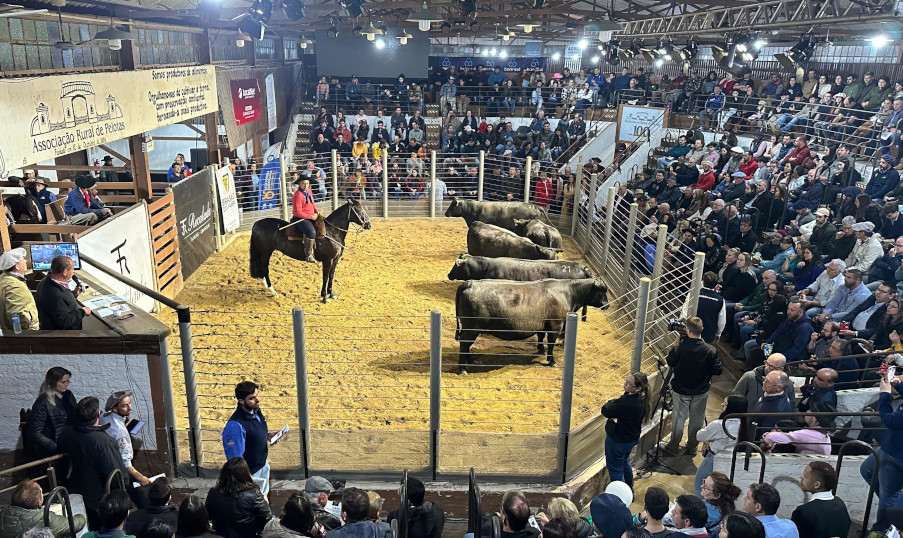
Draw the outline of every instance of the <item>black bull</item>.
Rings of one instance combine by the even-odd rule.
[[[445,217],[462,217],[469,226],[477,221],[502,227],[509,230],[513,230],[515,226],[515,220],[522,219],[526,220],[539,219],[549,221],[542,209],[536,204],[521,202],[481,202],[473,200],[460,200],[453,197],[450,204],[445,213]]]
[[[468,281],[460,285],[456,293],[456,315],[458,328],[455,337],[459,342],[459,364],[463,367],[474,362],[469,350],[480,334],[487,333],[504,340],[524,340],[536,334],[538,341],[538,353],[546,352],[548,364],[554,365],[553,350],[556,340],[563,339],[566,315],[570,312],[575,312],[584,306],[607,308],[607,286],[599,279],[561,280],[549,279],[531,282],[500,281],[494,280]],[[542,342],[545,335],[547,344],[544,351]]]
[[[538,259],[555,260],[563,249],[555,249],[538,245],[526,237],[522,237],[511,231],[498,226],[492,225],[477,221],[468,226],[467,241],[468,253],[488,257],[507,257],[533,260]]]

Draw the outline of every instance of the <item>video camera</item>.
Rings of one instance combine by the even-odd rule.
[[[686,329],[686,324],[685,320],[680,319],[676,318],[670,318],[668,322],[668,330],[674,332],[681,332],[685,333]]]

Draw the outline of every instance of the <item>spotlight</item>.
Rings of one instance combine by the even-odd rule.
[[[305,16],[305,9],[302,0],[283,0],[282,4],[283,12],[287,18],[293,21],[297,21],[301,19]]]
[[[493,48],[494,49],[491,49],[489,53],[491,57],[492,56],[495,56],[497,54],[497,50]]]
[[[309,45],[313,44],[312,40],[306,38],[302,35],[299,41],[300,46],[302,49],[306,49]]]
[[[660,58],[660,59],[655,60],[654,65],[657,67],[662,67],[664,63],[664,60]]]
[[[375,45],[377,49],[384,49],[386,45],[386,44],[383,38],[377,38],[379,39],[375,39],[374,45]]]
[[[499,56],[502,60],[503,59],[507,58],[508,55],[506,50],[501,50],[499,54]]]
[[[464,0],[461,7],[462,15],[465,17],[467,17],[475,14],[477,10],[476,0]]]
[[[446,34],[450,33],[451,29],[452,29],[451,24],[447,22],[443,22],[440,26],[440,32],[444,34]]]
[[[556,61],[560,60],[561,56],[561,54],[556,52],[556,53],[553,54],[552,58],[555,62]]]
[[[359,17],[363,15],[363,0],[341,0],[340,4],[346,11],[349,17],[355,18]]]
[[[268,23],[272,14],[272,3],[268,0],[255,0],[247,12],[242,17],[238,24],[239,30],[254,39],[259,40],[263,39],[267,23]]]
[[[582,51],[582,49],[586,49],[588,46],[588,42],[586,39],[582,39],[578,42],[578,46]]]
[[[800,36],[799,42],[788,50],[782,53],[776,53],[774,56],[782,66],[790,71],[794,71],[797,66],[804,67],[808,63],[815,48],[815,44],[813,36],[808,33]]]
[[[870,39],[873,47],[877,48],[881,48],[889,44],[892,40],[888,36],[883,34],[880,34]]]
[[[335,26],[331,26],[327,31],[327,36],[332,39],[336,39],[339,35],[339,31],[337,27]]]
[[[352,33],[353,37],[358,38],[362,37],[363,33],[362,35],[363,28],[361,25],[357,25],[352,29]]]
[[[374,41],[377,35],[378,36],[384,35],[385,32],[382,29],[378,28],[371,23],[368,23],[367,27],[361,29],[360,33],[367,38],[368,41]]]
[[[598,56],[594,56],[591,58],[591,62],[594,64],[598,64],[600,59],[600,57]]]
[[[754,43],[754,47],[757,49],[761,49],[767,45],[768,44],[766,40],[762,39],[757,39]]]
[[[488,57],[490,53],[488,49],[483,49],[482,54],[482,56],[487,57]]]

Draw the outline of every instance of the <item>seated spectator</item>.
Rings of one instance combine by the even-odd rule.
[[[879,241],[874,235],[874,231],[875,225],[871,222],[858,222],[852,225],[853,230],[856,236],[856,240],[853,249],[845,261],[848,269],[856,269],[865,274],[870,271],[873,263],[884,254],[884,252]]]
[[[756,442],[761,439],[765,432],[770,431],[776,424],[778,420],[773,413],[785,413],[793,411],[792,402],[788,399],[785,389],[787,374],[781,371],[772,371],[765,376],[763,383],[763,395],[750,412],[757,414],[752,418],[757,427],[753,433],[753,438]]]
[[[744,508],[745,512],[756,517],[763,524],[765,538],[799,538],[799,533],[793,521],[777,517],[776,513],[780,507],[781,498],[779,493],[775,487],[766,483],[757,483],[750,486],[744,499]]]
[[[773,431],[765,433],[762,438],[763,443],[769,451],[775,448],[775,445],[791,445],[795,453],[800,454],[823,455],[831,455],[831,439],[825,432],[823,428],[830,428],[833,422],[831,418],[826,416],[815,416],[807,414],[804,418],[805,428],[787,431]],[[812,410],[818,412],[828,412],[835,411],[835,408],[829,408],[821,403],[815,403]]]
[[[407,482],[408,533],[411,538],[440,538],[445,524],[445,517],[442,506],[437,502],[425,500],[425,487],[423,482],[413,476],[409,476]],[[399,508],[389,513],[387,520],[390,524],[394,519],[399,519]]]
[[[844,285],[838,288],[829,302],[813,320],[817,322],[822,322],[830,320],[840,320],[861,303],[871,296],[870,292],[862,282],[862,272],[857,269],[846,269],[844,272]]]
[[[707,514],[706,528],[711,532],[716,530],[725,517],[735,510],[735,501],[743,492],[729,480],[727,476],[720,472],[712,472],[704,481],[700,489],[702,498],[705,502]]]
[[[834,387],[838,377],[838,372],[831,368],[821,368],[816,373],[812,380],[812,384],[801,387],[801,398],[797,406],[798,410],[802,412],[810,411],[817,404],[827,405],[830,409],[836,410],[837,406],[837,395]]]
[[[590,505],[590,512],[593,524],[602,536],[620,536],[629,528],[633,526],[633,518],[629,510],[623,500],[618,496],[611,493],[602,493],[593,498]]]
[[[93,177],[89,173],[75,178],[76,189],[69,192],[64,207],[64,211],[68,218],[70,224],[91,226],[112,215],[111,209],[105,207],[102,201],[96,196],[91,194],[91,190],[96,183]]]
[[[233,457],[226,462],[221,469],[216,485],[209,490],[205,503],[216,534],[225,538],[255,538],[263,529],[272,516],[270,506],[252,477],[247,464],[242,457]]]
[[[558,518],[554,518],[543,525],[542,530],[542,534],[543,538],[577,538],[577,534],[575,530],[567,521],[559,517]]]
[[[343,526],[326,534],[331,538],[354,537],[381,538],[384,536],[384,530],[375,522],[369,519],[370,503],[369,498],[366,492],[358,488],[351,487],[344,490],[341,503]]]
[[[13,325],[12,318],[14,314],[18,314],[21,330],[39,330],[38,312],[35,300],[25,281],[25,273],[28,269],[27,254],[24,248],[15,248],[0,254],[0,329],[13,333]]]
[[[681,134],[678,138],[678,143],[672,146],[666,155],[658,159],[659,168],[666,169],[680,157],[684,157],[689,153],[691,148],[687,144],[687,137]]]
[[[269,520],[262,531],[262,538],[283,538],[316,537],[321,536],[321,528],[317,525],[311,505],[307,498],[299,492],[294,492],[286,502],[280,517]]]
[[[812,318],[817,316],[821,313],[823,308],[831,301],[835,293],[844,282],[844,277],[842,274],[846,266],[845,261],[838,259],[833,259],[826,265],[825,269],[811,285],[799,291],[798,296],[801,299],[806,316]]]
[[[78,305],[75,294],[69,289],[69,284],[75,274],[74,263],[68,256],[56,256],[51,260],[50,269],[47,275],[37,286],[37,304],[40,326],[45,330],[81,330],[83,317],[91,314],[90,308]]]
[[[13,492],[10,505],[0,510],[0,538],[17,538],[30,529],[44,525],[43,516],[43,507],[44,503],[42,487],[37,483],[29,478],[19,483]],[[60,538],[71,535],[67,517],[50,512],[49,528],[55,538]],[[73,514],[75,528],[71,530],[76,533],[80,532],[86,525],[86,518],[80,514]]]
[[[116,442],[109,436],[99,424],[99,403],[97,397],[89,396],[79,401],[76,407],[75,424],[64,429],[60,435],[58,443],[59,452],[69,454],[70,468],[67,484],[68,492],[82,495],[88,516],[88,528],[95,531],[101,528],[102,522],[99,513],[108,478],[114,470],[121,471],[123,478],[127,476],[127,471],[123,465]],[[131,501],[125,509],[127,514]]]
[[[771,344],[773,353],[782,353],[790,362],[805,359],[806,349],[811,335],[814,331],[810,318],[806,317],[800,301],[793,300],[787,305],[786,318],[775,331],[768,336],[760,348],[752,349],[747,357],[747,365],[750,369],[763,363],[766,356],[762,350],[766,344]]]
[[[178,512],[176,534],[176,538],[209,538],[214,536],[210,526],[210,519],[204,501],[196,495],[189,495],[180,503]]]
[[[831,358],[837,359],[841,357],[846,357],[839,360],[827,361],[823,363],[816,363],[817,367],[828,367],[836,370],[835,388],[838,390],[857,388],[859,379],[859,366],[856,359],[848,356],[852,354],[850,342],[841,338],[836,338],[831,344],[828,355]]]
[[[831,493],[837,480],[837,475],[832,465],[822,460],[808,463],[803,472],[800,481],[800,485],[803,491],[810,494],[810,500],[794,509],[791,518],[799,531],[800,538],[827,538],[848,535],[851,521],[844,501]]]
[[[741,418],[724,418],[731,414],[746,413],[748,409],[746,397],[738,395],[729,395],[722,400],[719,418],[710,422],[701,430],[697,434],[697,440],[704,442],[703,449],[704,459],[698,466],[694,480],[694,493],[702,496],[702,488],[707,477],[712,474],[715,455],[729,450],[739,441],[744,441],[748,440],[746,424],[748,420]]]
[[[683,494],[677,497],[673,508],[671,514],[674,526],[681,534],[687,535],[693,538],[704,538],[708,536],[709,532],[705,526],[708,516],[707,508],[705,503],[701,498],[694,495]]]
[[[733,512],[726,517],[721,527],[719,536],[722,538],[766,538],[766,532],[763,523],[758,519],[752,515],[744,512]]]
[[[130,535],[126,534],[123,528],[131,507],[131,500],[128,494],[122,490],[114,490],[107,494],[99,501],[97,510],[98,516],[99,527],[85,534],[83,538],[134,538],[134,535]]]
[[[766,375],[774,371],[783,372],[786,364],[786,359],[782,353],[773,353],[766,359],[765,364],[754,369],[746,372],[742,375],[734,389],[733,394],[740,395],[747,399],[748,409],[753,409],[755,406],[764,395],[764,389],[763,387]],[[794,392],[794,387],[788,376],[781,376],[781,380],[784,384],[783,389],[788,401],[792,401],[795,397]]]
[[[643,528],[650,533],[650,538],[663,538],[673,533],[671,529],[664,526],[662,520],[668,513],[670,500],[668,494],[664,489],[655,486],[647,488],[644,498],[644,509],[639,515],[640,522],[644,522]]]
[[[138,534],[136,538],[173,538],[176,528],[175,524],[164,520],[154,520],[140,533]]]
[[[543,528],[543,533],[545,533],[549,522],[556,519],[564,522],[573,529],[577,538],[587,538],[593,535],[594,533],[592,524],[586,519],[580,516],[578,509],[574,503],[568,499],[561,497],[556,497],[550,501],[547,507],[547,513],[541,512],[536,515],[537,520]]]
[[[27,445],[34,448],[37,458],[43,458],[59,454],[58,441],[60,435],[64,428],[75,423],[77,418],[77,403],[73,393],[68,389],[71,379],[71,372],[63,367],[52,367],[47,372],[39,390],[39,395],[31,407],[31,414],[26,433]]]
[[[168,479],[164,476],[154,480],[148,489],[147,494],[149,506],[137,510],[129,515],[125,528],[126,534],[140,535],[151,522],[158,521],[164,521],[171,524],[174,530],[178,522],[178,510],[176,506],[170,503],[171,499],[171,489]]]

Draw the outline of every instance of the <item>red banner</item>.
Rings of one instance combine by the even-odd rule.
[[[243,80],[231,80],[231,86],[232,98],[236,125],[240,125],[258,120],[261,116],[260,95],[260,89],[257,79],[245,79]]]

